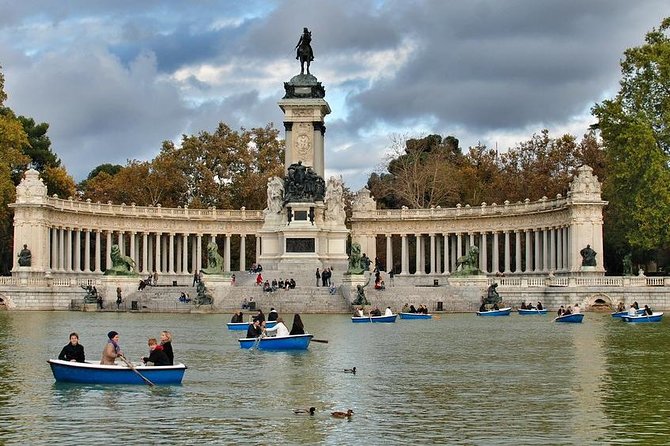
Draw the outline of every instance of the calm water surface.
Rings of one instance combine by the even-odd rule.
[[[530,445],[535,444],[668,444],[670,440],[670,380],[666,379],[670,341],[668,323],[629,325],[601,314],[587,314],[583,324],[554,324],[551,316],[513,316],[502,318],[480,318],[470,314],[444,315],[433,321],[399,321],[394,324],[352,324],[346,315],[304,315],[306,329],[329,344],[311,343],[309,351],[296,353],[245,351],[238,348],[237,333],[226,331],[227,315],[195,315],[57,312],[1,312],[0,323],[0,444],[91,444],[96,441],[135,444],[404,444]],[[45,359],[56,357],[72,331],[78,331],[89,359],[99,359],[107,334],[112,328],[120,333],[122,350],[134,361],[146,353],[146,339],[167,328],[174,333],[175,358],[189,366],[182,386],[157,387],[56,384]],[[330,411],[352,408],[355,413],[351,421],[331,418]],[[292,408],[317,407],[315,417],[293,415]],[[343,374],[343,368],[357,367],[357,375]]]

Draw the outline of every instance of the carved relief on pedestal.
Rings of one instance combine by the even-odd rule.
[[[292,160],[294,162],[301,161],[308,166],[313,166],[313,126],[311,122],[302,122],[300,123],[296,123],[293,128],[294,136],[294,147],[296,159]]]
[[[47,194],[47,188],[39,176],[39,172],[36,170],[31,168],[24,173],[24,177],[20,184],[16,188],[16,203],[40,202],[46,198]]]

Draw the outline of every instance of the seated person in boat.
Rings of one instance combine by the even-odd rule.
[[[520,309],[528,309],[526,305],[525,301],[523,301],[520,307]]]
[[[534,310],[536,308],[530,303],[529,303],[526,308],[526,309],[530,310]]]
[[[428,314],[428,310],[426,305],[422,304],[420,304],[418,309],[417,312],[417,313],[422,314]]]
[[[565,309],[563,313],[564,316],[572,314],[572,307],[568,305]]]
[[[110,331],[108,334],[108,341],[103,350],[102,356],[100,364],[105,365],[114,365],[117,357],[123,356],[118,342],[119,340],[119,334],[115,331]]]
[[[382,315],[381,310],[377,307],[374,308],[376,309],[371,310],[369,314],[371,315],[369,316],[380,316]]]
[[[493,308],[493,310],[497,311],[498,309],[499,311],[499,307],[497,303],[494,303]]]
[[[634,301],[633,305],[636,310],[639,310],[639,305],[637,301]]]
[[[268,315],[267,320],[269,322],[278,320],[279,317],[277,312],[274,307],[272,307]]]
[[[417,311],[415,307],[413,306],[415,305],[410,305],[410,307],[409,312],[412,313],[416,313]]]
[[[265,316],[261,309],[258,309],[257,311],[257,315],[253,317],[253,320],[259,320],[259,322],[264,322],[265,320]]]
[[[78,333],[74,332],[69,335],[70,341],[62,350],[58,357],[59,360],[75,362],[85,362],[85,356],[84,349],[83,345],[79,344],[79,338]]]
[[[242,311],[236,311],[238,312],[234,313],[230,321],[232,323],[242,323],[243,321],[243,315]]]
[[[405,304],[404,305],[401,310],[402,313],[408,313],[409,311],[409,304],[407,303]]]
[[[620,301],[617,306],[616,312],[621,312],[626,311],[625,306],[623,302],[624,301]]]
[[[572,313],[575,314],[580,314],[581,312],[581,310],[578,304],[575,304],[572,310]]]
[[[249,325],[246,336],[246,338],[257,338],[261,336],[263,332],[261,326],[261,321],[258,319],[254,319],[253,323]]]
[[[632,304],[629,309],[628,312],[628,316],[635,316],[637,315],[637,311],[634,305],[635,304]]]
[[[266,328],[265,331],[266,334],[271,333],[275,333],[276,331],[276,336],[279,337],[284,337],[289,335],[290,334],[288,329],[285,325],[282,318],[280,317],[279,317],[275,326],[271,328]]]
[[[564,306],[562,305],[561,305],[557,312],[557,316],[562,316],[565,312]]]
[[[361,307],[359,308],[354,310],[354,317],[364,317],[364,314],[363,307]]]
[[[305,334],[304,326],[300,316],[299,314],[295,314],[294,316],[292,328],[290,332],[290,335],[298,335]]]
[[[653,313],[652,309],[647,305],[645,305],[644,308],[644,313],[647,315],[652,315]]]
[[[393,316],[393,313],[390,307],[387,307],[385,311],[384,316]]]
[[[167,331],[161,331],[160,336],[160,344],[163,348],[163,352],[164,351],[168,359],[168,365],[174,365],[174,354],[172,346],[172,336],[171,332]]]
[[[483,300],[479,308],[479,312],[484,312],[488,311],[486,307],[486,304]]]
[[[148,338],[148,345],[150,349],[150,353],[148,357],[141,357],[142,361],[145,365],[152,366],[166,366],[171,364],[167,355],[163,350],[163,346],[158,344],[157,340],[154,338]]]
[[[542,304],[539,300],[537,303],[537,310],[542,310],[544,309]]]

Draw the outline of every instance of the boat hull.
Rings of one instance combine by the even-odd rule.
[[[128,367],[122,364],[116,365],[104,365],[90,362],[82,363],[57,360],[48,360],[56,382],[63,382],[93,384],[146,384],[138,374]],[[171,366],[151,366],[137,365],[135,369],[154,384],[158,385],[181,384],[186,368],[182,363]]]
[[[624,316],[621,318],[625,321],[631,323],[641,323],[660,322],[663,316],[663,312],[656,312],[651,315]]]
[[[538,309],[519,309],[517,310],[519,315],[546,315],[548,311],[547,309],[538,310]]]
[[[628,311],[622,311],[620,312],[615,312],[611,313],[611,316],[614,318],[622,318],[625,316],[629,316]],[[644,309],[638,309],[637,312],[638,315],[643,315],[644,313]]]
[[[497,310],[493,310],[482,312],[478,311],[476,314],[479,316],[488,316],[486,317],[495,316],[509,316],[511,312],[511,307],[509,308],[505,308]]]
[[[387,316],[382,316],[360,317],[351,317],[353,323],[392,323],[396,322],[397,314]]]
[[[260,350],[282,351],[293,350],[307,350],[313,335],[309,334],[302,335],[292,335],[281,337],[250,338],[243,338],[238,340],[240,344],[240,349],[249,349],[254,348]]]
[[[249,322],[243,322],[241,323],[227,323],[227,326],[228,330],[235,331],[240,331],[247,330],[250,324]],[[266,321],[266,328],[271,328],[275,326],[277,322],[276,321],[272,321],[270,322]]]
[[[584,317],[584,314],[580,313],[576,313],[578,314],[573,314],[556,317],[554,320],[555,322],[572,323],[581,323]]]
[[[399,313],[400,319],[412,320],[427,319],[432,319],[432,314],[414,313]]]

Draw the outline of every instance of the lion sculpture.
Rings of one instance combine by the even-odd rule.
[[[107,268],[103,275],[121,275],[133,276],[137,275],[136,268],[136,264],[134,260],[128,256],[122,255],[118,245],[116,244],[111,246],[110,258],[111,257],[112,264],[111,268]]]
[[[207,244],[207,257],[208,263],[207,268],[202,270],[203,273],[211,275],[214,274],[221,274],[223,271],[223,258],[218,252],[218,245],[213,241]]]
[[[457,267],[456,271],[452,276],[462,276],[475,275],[479,274],[478,261],[478,257],[479,251],[477,246],[471,246],[466,255],[462,256],[457,259]]]

